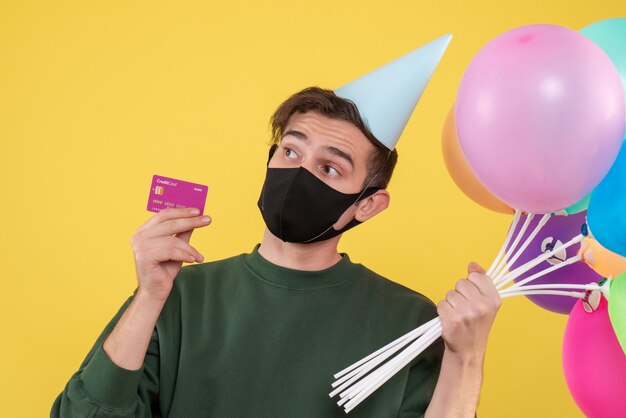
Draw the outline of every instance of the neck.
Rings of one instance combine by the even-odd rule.
[[[261,244],[258,250],[259,254],[271,263],[284,267],[298,270],[309,271],[313,271],[322,270],[330,267],[341,260],[341,256],[337,250],[337,245],[341,234],[328,240],[307,244],[300,244],[285,242],[276,237],[266,228],[264,234]]]

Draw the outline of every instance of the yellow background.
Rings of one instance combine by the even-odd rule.
[[[389,188],[392,198],[391,208],[345,235],[340,245],[355,260],[438,301],[464,272],[470,259],[487,266],[498,251],[511,218],[481,208],[464,196],[448,176],[440,152],[440,132],[465,68],[481,46],[507,29],[531,23],[553,23],[577,29],[604,18],[626,15],[624,0],[587,2],[577,1],[381,1],[275,1],[263,5],[259,2],[61,1],[4,1],[0,3],[0,247],[2,289],[0,293],[0,403],[4,417],[41,417],[49,415],[50,407],[103,328],[137,284],[129,238],[153,214],[145,209],[152,174],[158,174],[210,185],[206,211],[214,218],[211,226],[194,232],[191,243],[210,261],[249,251],[261,238],[263,224],[256,203],[264,175],[271,112],[289,95],[311,84],[333,89],[448,32],[455,36],[398,145],[399,162]],[[582,417],[566,388],[561,366],[561,341],[567,317],[545,311],[522,298],[505,299],[490,336],[478,417]]]

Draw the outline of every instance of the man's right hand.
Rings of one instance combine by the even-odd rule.
[[[164,303],[172,288],[174,279],[180,270],[183,262],[202,262],[205,258],[188,243],[194,228],[208,226],[211,222],[210,217],[199,216],[199,212],[194,213],[192,208],[167,208],[157,213],[137,229],[130,241],[134,254],[138,285],[138,293],[154,301]]]

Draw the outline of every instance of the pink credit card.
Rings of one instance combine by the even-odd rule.
[[[147,210],[153,212],[158,212],[169,207],[178,208],[194,207],[200,209],[200,214],[204,213],[205,203],[208,191],[208,186],[157,175],[152,176],[152,183],[147,206]]]

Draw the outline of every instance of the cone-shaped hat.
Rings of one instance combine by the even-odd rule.
[[[421,47],[390,62],[339,88],[334,91],[337,96],[353,101],[357,107],[361,116],[375,137],[389,149],[393,150],[423,92],[448,45],[452,36],[447,34]]]

